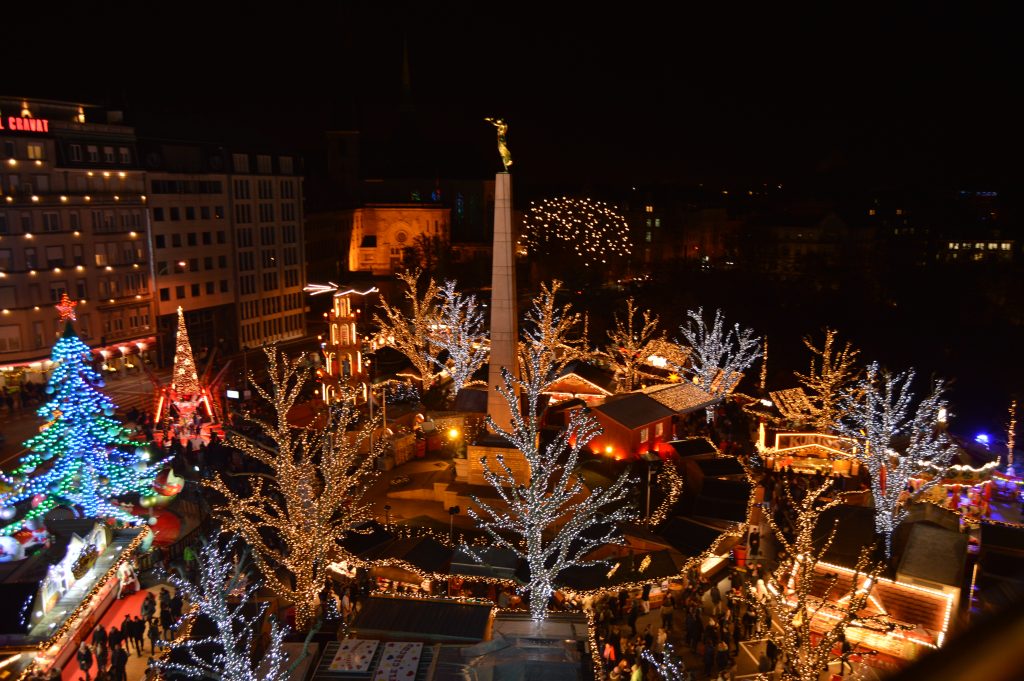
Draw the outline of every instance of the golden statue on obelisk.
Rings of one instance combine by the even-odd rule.
[[[488,117],[484,120],[489,122],[497,128],[497,138],[498,150],[503,162],[505,172],[508,172],[509,168],[513,164],[510,151],[506,142],[506,137],[508,126],[506,122],[501,118],[494,118]]]

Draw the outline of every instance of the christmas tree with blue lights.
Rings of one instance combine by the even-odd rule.
[[[7,520],[18,519],[0,530],[0,534],[12,534],[28,520],[42,517],[53,508],[63,506],[74,509],[80,517],[108,518],[126,522],[142,521],[113,501],[119,496],[150,492],[156,470],[148,464],[148,451],[129,439],[130,433],[114,416],[116,405],[102,390],[104,380],[91,365],[91,351],[74,330],[74,303],[64,294],[57,308],[66,327],[50,354],[55,367],[45,390],[50,399],[36,412],[47,421],[39,433],[24,443],[29,453],[23,456],[17,469],[0,477],[10,490],[0,494],[0,518]]]

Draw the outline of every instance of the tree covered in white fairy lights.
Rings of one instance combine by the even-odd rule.
[[[22,457],[18,466],[8,474],[0,473],[0,479],[12,490],[0,495],[0,517],[9,521],[17,515],[16,504],[31,500],[29,509],[19,520],[4,527],[0,532],[10,535],[27,520],[42,517],[55,506],[66,506],[75,509],[84,517],[112,518],[127,522],[140,520],[114,500],[119,496],[150,492],[156,471],[148,462],[149,452],[130,439],[131,432],[114,417],[116,405],[102,390],[105,381],[91,365],[92,352],[74,331],[74,304],[65,294],[58,309],[65,326],[51,353],[53,369],[45,391],[49,399],[36,411],[46,422],[39,433],[24,443],[29,452]]]
[[[939,482],[957,450],[942,422],[946,409],[943,380],[934,380],[931,393],[918,404],[916,411],[910,412],[914,396],[909,387],[916,373],[912,370],[893,374],[882,370],[876,361],[867,367],[865,377],[844,393],[836,427],[838,431],[862,443],[855,455],[866,465],[871,477],[871,487],[875,508],[875,531],[885,539],[886,556],[891,558],[893,533],[908,513],[908,502]],[[929,478],[912,491],[909,486],[912,479],[921,479],[926,474]]]
[[[557,305],[557,296],[562,287],[562,281],[554,280],[550,285],[542,283],[540,294],[533,299],[531,309],[527,312],[522,339],[519,343],[517,349],[521,369],[524,373],[537,372],[529,380],[538,379],[543,392],[571,361],[588,359],[592,355],[587,346],[587,318],[573,310],[571,304]]]
[[[641,653],[641,658],[646,661],[657,676],[663,681],[691,681],[692,676],[686,672],[686,667],[683,661],[676,653],[674,647],[671,643],[665,642],[660,653],[655,653],[646,647]]]
[[[169,651],[153,664],[167,677],[201,678],[228,681],[287,681],[299,659],[290,664],[282,643],[289,630],[271,617],[268,641],[265,648],[261,646],[263,621],[269,606],[266,601],[252,609],[260,583],[249,580],[245,574],[246,560],[233,560],[239,542],[232,540],[223,549],[216,540],[209,542],[200,551],[197,584],[172,574],[168,579],[189,605],[190,609],[184,619],[191,622],[190,630],[194,633],[196,620],[203,618],[213,625],[212,633],[206,636],[184,637],[173,642]]]
[[[703,314],[703,308],[686,312],[689,320],[679,329],[690,352],[688,366],[675,367],[679,371],[693,376],[696,386],[713,398],[723,397],[731,392],[746,371],[761,354],[758,340],[750,328],[741,328],[738,323],[727,330],[721,310],[716,310],[711,327],[707,326]],[[710,405],[707,409],[707,421],[712,421],[714,411]]]
[[[357,425],[359,417],[352,394],[327,407],[311,425],[296,428],[289,418],[311,373],[301,369],[303,357],[290,360],[275,348],[267,348],[269,388],[254,382],[256,391],[272,407],[272,421],[249,417],[275,444],[273,451],[245,438],[235,438],[230,443],[271,470],[271,476],[247,475],[248,489],[240,493],[219,476],[207,484],[224,496],[226,501],[218,510],[225,528],[238,533],[253,550],[255,559],[270,590],[296,605],[296,628],[307,631],[314,621],[318,596],[327,577],[327,565],[337,556],[337,540],[356,526],[374,517],[362,496],[379,474],[373,469],[380,445],[367,453],[365,445],[376,422]]]
[[[883,566],[870,560],[871,546],[862,550],[849,584],[841,588],[839,574],[818,568],[818,564],[831,545],[836,533],[834,526],[823,544],[815,548],[814,535],[821,513],[844,502],[840,494],[826,502],[821,499],[833,486],[827,479],[823,484],[808,490],[799,502],[795,500],[787,482],[781,486],[785,501],[796,512],[793,541],[788,540],[769,513],[767,518],[781,549],[779,565],[763,574],[763,588],[755,583],[747,583],[743,599],[756,615],[760,626],[769,621],[773,624],[763,630],[763,635],[774,642],[784,654],[786,662],[781,678],[790,681],[819,681],[820,676],[836,658],[833,653],[849,626],[888,632],[896,626],[883,614],[868,614],[866,610],[873,588]]]
[[[554,286],[540,295],[528,316],[520,358],[523,377],[518,379],[503,369],[503,385],[496,388],[511,407],[512,426],[507,431],[488,417],[488,426],[521,453],[529,471],[517,476],[502,455],[481,458],[485,480],[495,488],[503,503],[489,503],[473,497],[479,509],[469,508],[469,513],[490,536],[495,545],[510,549],[527,563],[531,575],[526,587],[533,621],[545,620],[548,601],[555,591],[557,576],[569,566],[585,566],[597,563],[585,557],[597,547],[618,539],[617,523],[631,518],[631,511],[623,504],[630,492],[630,479],[624,474],[607,487],[587,490],[578,472],[580,454],[599,431],[599,424],[583,409],[572,410],[566,428],[544,446],[540,439],[542,393],[558,360],[556,356],[562,331],[566,328],[559,309],[553,303]],[[521,411],[518,391],[523,392],[525,407]]]
[[[449,280],[439,290],[440,309],[436,321],[429,329],[428,344],[446,352],[448,357],[442,358],[439,353],[432,355],[428,352],[426,359],[442,370],[447,370],[453,381],[455,393],[474,383],[472,379],[475,372],[482,367],[488,356],[488,334],[484,327],[484,315],[474,295],[462,295],[455,288],[456,282]]]

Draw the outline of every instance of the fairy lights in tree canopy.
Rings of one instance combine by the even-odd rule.
[[[207,636],[176,640],[171,644],[172,652],[184,651],[185,656],[167,655],[153,662],[158,669],[171,677],[224,679],[234,681],[287,681],[299,660],[287,666],[288,656],[282,645],[288,630],[271,617],[269,639],[265,649],[262,644],[261,623],[270,603],[260,602],[253,612],[249,606],[255,602],[260,583],[248,581],[244,574],[245,559],[235,563],[231,560],[238,543],[232,540],[224,549],[213,540],[201,549],[199,560],[199,582],[194,584],[175,575],[170,576],[170,582],[192,607],[189,618],[205,617],[214,625],[212,633]]]
[[[849,589],[846,593],[838,592],[839,575],[825,577],[824,598],[814,595],[819,562],[834,540],[836,532],[835,526],[820,549],[815,549],[814,534],[819,517],[825,510],[844,502],[841,494],[824,503],[820,498],[833,487],[827,479],[824,484],[809,490],[799,503],[794,500],[788,482],[782,485],[785,501],[795,512],[795,535],[791,542],[768,513],[767,518],[780,547],[780,561],[775,570],[764,573],[763,585],[748,583],[743,599],[757,616],[760,624],[769,620],[773,623],[763,635],[775,642],[789,663],[781,678],[791,681],[817,681],[833,659],[832,651],[839,643],[847,627],[856,627],[878,631],[890,631],[897,627],[886,616],[865,614],[869,598],[883,566],[870,560],[870,547],[861,551]]]
[[[610,342],[605,351],[616,370],[618,381],[618,392],[631,392],[640,379],[656,376],[650,372],[644,370],[649,356],[653,353],[651,349],[652,342],[664,338],[664,333],[657,335],[659,320],[657,315],[653,315],[649,309],[642,312],[642,326],[638,328],[635,322],[637,311],[634,300],[631,296],[627,301],[626,315],[624,320],[615,314],[615,328],[607,332]]]
[[[500,454],[493,458],[481,457],[483,475],[505,503],[499,506],[472,496],[478,510],[471,507],[468,512],[489,535],[495,546],[506,547],[528,563],[530,576],[526,589],[529,594],[531,618],[539,622],[546,618],[548,601],[554,592],[558,575],[570,565],[587,566],[602,562],[585,559],[597,547],[618,541],[618,522],[630,519],[633,513],[624,503],[630,491],[631,481],[625,473],[606,488],[598,487],[588,491],[578,473],[579,456],[600,429],[597,421],[581,408],[571,411],[567,426],[544,447],[540,440],[541,393],[546,387],[552,361],[563,335],[554,331],[563,328],[561,313],[553,304],[554,286],[536,299],[525,330],[528,340],[520,347],[523,379],[514,378],[507,370],[502,370],[503,385],[496,388],[511,408],[511,428],[505,429],[487,417],[488,428],[520,451],[528,466],[529,480],[519,480]],[[520,409],[519,390],[525,393],[525,413]],[[482,563],[482,557],[469,546],[465,551]]]
[[[828,432],[834,425],[838,417],[839,405],[843,391],[857,379],[858,370],[855,365],[859,351],[848,341],[838,350],[836,341],[837,331],[826,328],[824,343],[820,349],[816,347],[809,336],[804,339],[805,346],[811,351],[812,357],[808,374],[795,373],[809,395],[810,412],[806,416],[812,425],[820,432]]]
[[[66,329],[52,349],[53,372],[45,390],[50,399],[36,411],[46,422],[41,432],[24,443],[29,453],[22,457],[19,466],[9,474],[0,473],[0,478],[13,490],[0,496],[0,517],[9,520],[18,514],[15,505],[30,500],[30,508],[19,520],[0,529],[0,533],[10,534],[20,528],[25,521],[42,517],[52,508],[63,505],[75,508],[85,517],[113,518],[128,522],[139,520],[113,501],[117,497],[128,494],[149,492],[157,469],[147,464],[149,453],[129,439],[130,432],[114,417],[116,406],[101,390],[105,381],[90,365],[91,351],[76,334],[73,326],[74,304],[64,295],[58,308]]]
[[[942,396],[945,384],[940,380],[934,380],[932,392],[922,400],[911,417],[910,407],[914,397],[909,388],[915,374],[913,370],[894,374],[882,370],[875,361],[867,367],[866,376],[844,392],[839,411],[841,416],[835,427],[838,431],[863,443],[855,454],[869,470],[875,509],[875,531],[885,538],[886,557],[891,557],[893,532],[907,515],[909,502],[940,482],[957,448],[940,423],[940,412],[946,411],[946,403]],[[933,476],[911,493],[908,483],[927,470]],[[894,440],[908,438],[904,453],[894,451]]]
[[[326,423],[319,419],[306,428],[293,428],[287,417],[300,397],[311,372],[302,369],[303,356],[290,360],[274,347],[266,348],[270,388],[254,383],[255,390],[270,406],[273,419],[264,420],[250,416],[249,420],[275,442],[276,450],[265,449],[242,437],[230,442],[272,472],[272,476],[249,475],[249,488],[239,494],[219,476],[207,484],[226,498],[217,511],[226,527],[240,535],[253,550],[256,563],[271,591],[296,605],[296,627],[306,632],[313,624],[318,596],[326,578],[328,565],[337,557],[337,541],[359,524],[374,517],[362,496],[378,475],[373,466],[384,442],[380,441],[369,453],[365,447],[379,419],[357,426],[359,419],[353,394],[345,393],[325,411]]]
[[[428,354],[427,359],[441,369],[447,369],[453,380],[456,393],[472,383],[472,376],[484,363],[488,354],[488,334],[484,327],[483,313],[474,295],[464,296],[455,290],[456,282],[448,280],[439,292],[440,310],[437,321],[430,329],[429,344],[447,352],[447,361],[442,361],[435,355]]]
[[[183,308],[178,306],[178,323],[176,337],[176,344],[171,387],[177,396],[182,397],[197,395],[200,391],[199,379],[185,323]]]
[[[375,314],[374,319],[379,329],[379,334],[382,344],[393,348],[407,357],[412,365],[420,374],[423,391],[429,388],[435,376],[432,370],[433,363],[427,358],[437,356],[438,348],[431,340],[431,327],[437,325],[439,290],[435,281],[431,278],[421,295],[419,289],[418,280],[422,273],[420,269],[400,274],[399,278],[405,285],[405,297],[409,305],[409,313],[405,314],[398,306],[393,307],[382,297],[380,304],[383,316]]]
[[[679,329],[690,349],[689,366],[675,367],[677,371],[691,374],[697,387],[712,397],[721,397],[729,394],[740,380],[744,373],[761,354],[758,340],[749,328],[741,328],[738,323],[727,331],[721,310],[716,310],[712,326],[708,329],[703,316],[703,308],[686,312],[690,320]],[[709,406],[706,411],[708,423],[713,419],[713,407]]]
[[[523,234],[520,238],[520,245],[529,252],[550,255],[573,254],[581,260],[585,267],[600,267],[615,259],[628,257],[632,250],[627,220],[613,206],[587,198],[577,199],[563,197],[543,200],[540,204],[532,204],[526,216]]]

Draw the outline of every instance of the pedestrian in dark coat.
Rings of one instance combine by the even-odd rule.
[[[106,647],[107,643],[107,633],[102,625],[98,625],[94,631],[92,637],[92,642],[94,644]]]
[[[176,593],[170,600],[170,608],[172,617],[175,622],[181,619],[183,608],[183,599],[180,593]]]
[[[105,644],[94,644],[93,649],[97,664],[98,671],[97,678],[99,678],[99,674],[104,672],[107,668],[108,656],[108,650]]]
[[[151,643],[151,653],[155,655],[155,648],[160,638],[160,623],[155,617],[149,619],[148,626],[148,637]]]
[[[145,622],[140,617],[136,616],[133,620],[132,625],[132,640],[135,646],[136,652],[139,656],[143,655],[145,634]]]
[[[171,639],[171,631],[175,621],[172,616],[170,606],[166,607],[162,607],[160,614],[160,622],[165,639]]]
[[[80,643],[80,645],[77,654],[77,659],[79,666],[83,673],[86,681],[89,681],[90,677],[90,672],[93,665],[94,659],[93,655],[91,651],[84,641]]]
[[[117,646],[112,650],[111,657],[111,681],[127,681],[126,672],[126,665],[129,658],[128,654],[123,647]]]
[[[111,651],[123,640],[123,634],[116,626],[112,626],[109,631],[107,636],[108,642],[108,646]]]

